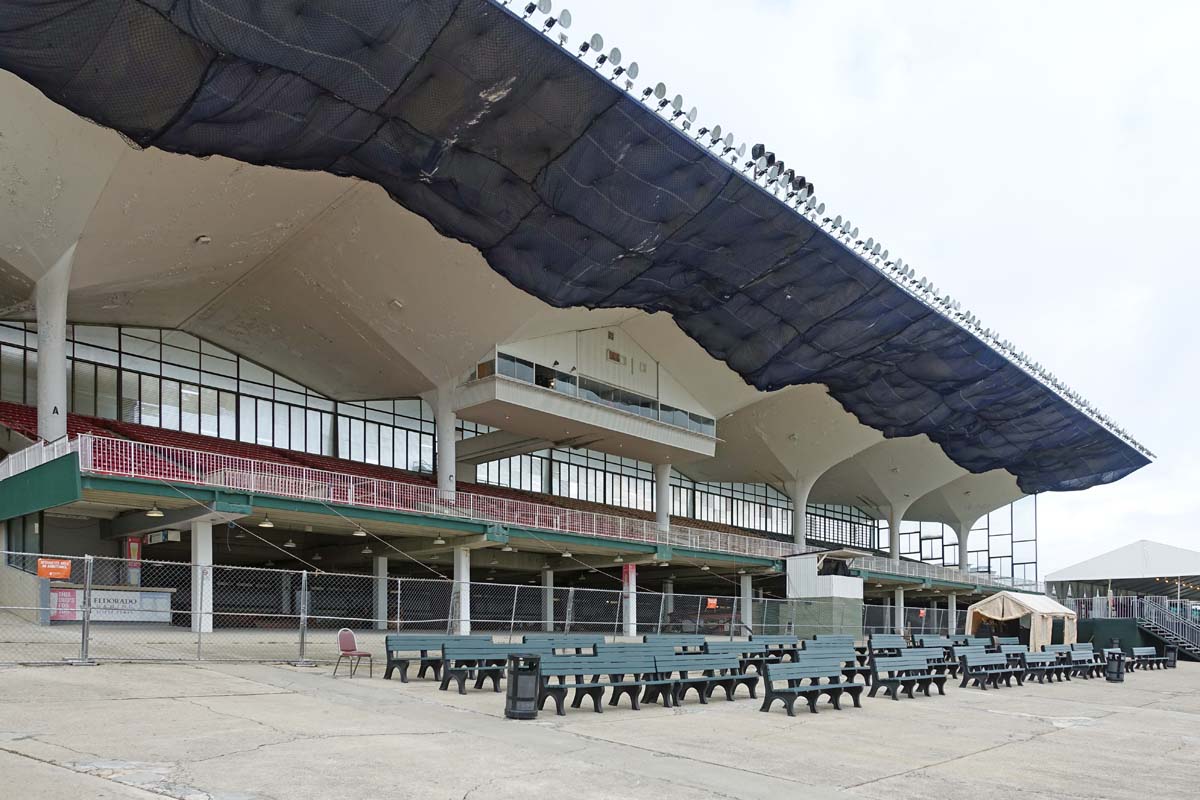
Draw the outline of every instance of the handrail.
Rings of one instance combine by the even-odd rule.
[[[975,584],[992,587],[1012,588],[1027,591],[1041,591],[1041,585],[1033,581],[1020,581],[986,573],[978,573],[964,572],[958,569],[904,559],[896,560],[890,558],[875,556],[865,556],[854,559],[850,564],[850,568],[892,575],[907,576],[933,579],[956,583]]]
[[[77,449],[76,441],[63,437],[52,442],[38,441],[26,448],[11,454],[0,463],[0,480],[6,479],[61,457]]]
[[[1161,627],[1177,636],[1181,639],[1200,649],[1200,626],[1176,613],[1157,601],[1157,598],[1144,598],[1142,602],[1141,616],[1151,622]]]
[[[154,479],[301,499],[445,516],[588,536],[776,559],[814,549],[796,543],[677,525],[661,530],[651,521],[460,491],[441,491],[436,486],[387,480],[190,449],[86,434],[82,434],[71,444],[80,452],[80,467],[83,472]]]

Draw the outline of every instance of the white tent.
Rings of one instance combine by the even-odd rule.
[[[1146,540],[1140,540],[1044,576],[1047,582],[1103,582],[1108,580],[1133,579],[1173,578],[1177,576],[1200,575],[1200,552],[1172,546]]]
[[[1051,643],[1052,624],[1055,619],[1064,619],[1064,643],[1072,643],[1077,640],[1076,613],[1048,596],[1042,595],[1001,591],[973,604],[968,608],[966,630],[969,635],[973,635],[985,620],[1006,621],[1030,616],[1029,650],[1035,652],[1041,650],[1042,645]]]

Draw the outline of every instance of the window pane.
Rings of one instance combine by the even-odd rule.
[[[209,436],[218,436],[218,411],[217,390],[206,387],[201,387],[201,434]]]
[[[180,385],[173,381],[163,381],[161,392],[161,427],[178,430],[180,426]]]
[[[96,416],[116,420],[118,413],[117,369],[109,367],[96,367]]]
[[[255,442],[265,445],[271,445],[273,441],[273,424],[272,403],[260,399],[257,403],[257,426]]]
[[[141,379],[141,424],[157,427],[160,423],[159,408],[159,378],[143,375]]]
[[[199,433],[200,427],[200,390],[197,386],[185,384],[181,386],[181,429],[186,432],[193,433]]]
[[[256,416],[256,402],[254,398],[242,396],[240,399],[239,410],[240,432],[239,437],[241,441],[251,443],[256,440],[257,414]]]
[[[228,392],[218,392],[219,412],[219,437],[234,440],[237,435],[237,428],[236,395]]]

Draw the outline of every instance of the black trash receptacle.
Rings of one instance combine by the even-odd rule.
[[[1109,653],[1107,659],[1105,673],[1106,680],[1110,682],[1123,682],[1125,673],[1125,659],[1123,654],[1119,653]]]
[[[515,653],[509,655],[506,673],[507,682],[505,712],[507,718],[520,720],[535,719],[538,715],[538,697],[540,690],[540,655]]]
[[[1164,647],[1165,665],[1166,668],[1176,668],[1178,655],[1177,654],[1178,649],[1176,646],[1168,645]]]

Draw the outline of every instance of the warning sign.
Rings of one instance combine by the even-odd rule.
[[[707,598],[706,609],[709,610],[714,610],[718,608],[718,599],[714,597]]]
[[[70,579],[71,575],[71,561],[67,559],[38,558],[37,563],[37,575],[42,578],[59,579]]]

